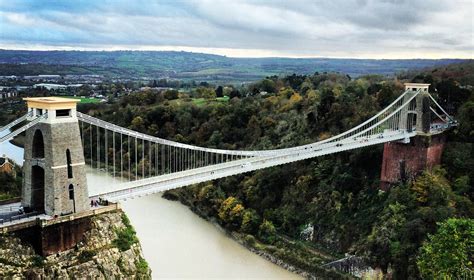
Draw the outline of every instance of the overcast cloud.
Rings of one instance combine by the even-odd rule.
[[[235,1],[140,1],[113,0],[67,1],[28,1],[0,0],[0,48],[31,49],[108,49],[182,50],[213,53],[236,56],[350,57],[395,58],[431,58],[452,57],[473,58],[474,42],[473,0],[329,0],[325,1],[319,0],[254,1],[250,0]]]

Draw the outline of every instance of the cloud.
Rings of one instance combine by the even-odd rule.
[[[230,55],[281,55],[285,56],[394,57],[472,57],[473,41],[473,3],[468,0],[451,1],[447,0],[381,0],[340,0],[258,1],[250,0],[232,1],[206,0],[172,1],[118,0],[96,1],[39,1],[14,0],[0,2],[0,47],[25,48],[43,46],[47,47],[115,49],[119,47],[130,49],[162,49],[174,46],[178,49],[212,50]]]

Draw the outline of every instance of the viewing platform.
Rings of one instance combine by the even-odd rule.
[[[0,233],[12,232],[32,227],[38,226],[44,228],[53,225],[72,221],[96,215],[114,211],[121,209],[120,204],[110,202],[108,206],[103,206],[91,207],[91,209],[78,213],[72,213],[67,215],[59,216],[55,217],[44,214],[39,214],[34,212],[30,213],[14,215],[10,217],[6,218],[0,218]],[[11,203],[13,204],[3,205],[1,207],[6,209],[10,207],[13,209],[19,208],[19,203]]]

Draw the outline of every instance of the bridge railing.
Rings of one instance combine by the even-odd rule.
[[[11,132],[6,135],[1,137],[0,140],[0,144],[6,141],[10,140],[19,134],[23,132],[32,127],[38,123],[42,120],[47,118],[47,113],[43,114],[44,115],[39,116],[30,122],[14,131]]]
[[[24,121],[30,116],[32,116],[32,112],[30,111],[21,117],[6,125],[0,128],[0,133],[15,126],[16,125]]]

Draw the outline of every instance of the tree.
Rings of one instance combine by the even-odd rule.
[[[428,239],[423,245],[420,250],[420,254],[417,263],[421,276],[427,279],[473,279],[474,275],[473,255],[474,251],[474,219],[463,219],[451,218],[441,223],[438,223],[438,231],[433,235],[428,235]]]
[[[134,118],[131,123],[131,129],[138,131],[143,131],[145,130],[144,121],[142,117],[138,116]]]
[[[383,108],[390,104],[395,98],[396,93],[393,88],[389,85],[388,84],[384,84],[381,89],[377,94],[376,96],[377,100],[377,102],[381,108]]]
[[[461,106],[460,111],[458,117],[459,122],[459,126],[458,133],[460,137],[468,142],[474,143],[474,101],[468,101]]]
[[[258,90],[259,91],[264,91],[269,93],[273,93],[277,92],[276,86],[274,81],[269,79],[265,79],[255,85],[255,89],[256,87]],[[256,93],[258,93],[257,91]]]
[[[275,242],[276,238],[276,231],[275,227],[272,222],[268,220],[264,220],[260,226],[259,225],[259,230],[258,235],[261,240],[267,243],[272,244]]]
[[[222,86],[218,86],[215,90],[216,97],[223,97],[223,88]]]
[[[164,94],[164,98],[170,100],[177,99],[179,94],[180,93],[176,90],[166,90]]]
[[[256,211],[253,209],[246,209],[243,214],[242,222],[241,227],[241,231],[247,233],[253,234],[257,233],[258,228],[260,220],[260,218]]]
[[[396,255],[401,253],[400,250],[400,244],[399,229],[403,227],[406,222],[405,213],[406,207],[398,203],[390,204],[385,210],[380,219],[379,223],[372,228],[372,233],[368,236],[367,245],[370,262],[375,266],[379,266],[386,273],[389,264]]]
[[[231,99],[235,97],[240,98],[241,96],[241,95],[240,91],[236,89],[232,89],[232,91],[230,93],[230,97]]]
[[[258,140],[261,135],[261,130],[258,119],[257,118],[255,115],[252,115],[247,125],[247,128],[249,132],[248,136],[250,137],[250,140]]]
[[[218,216],[226,223],[236,227],[240,227],[242,219],[242,216],[245,209],[238,199],[232,196],[231,196],[227,198],[227,199],[223,201],[219,210]]]
[[[215,91],[210,88],[204,87],[200,87],[196,90],[198,97],[199,97],[207,99],[214,99],[216,98],[216,94]]]

